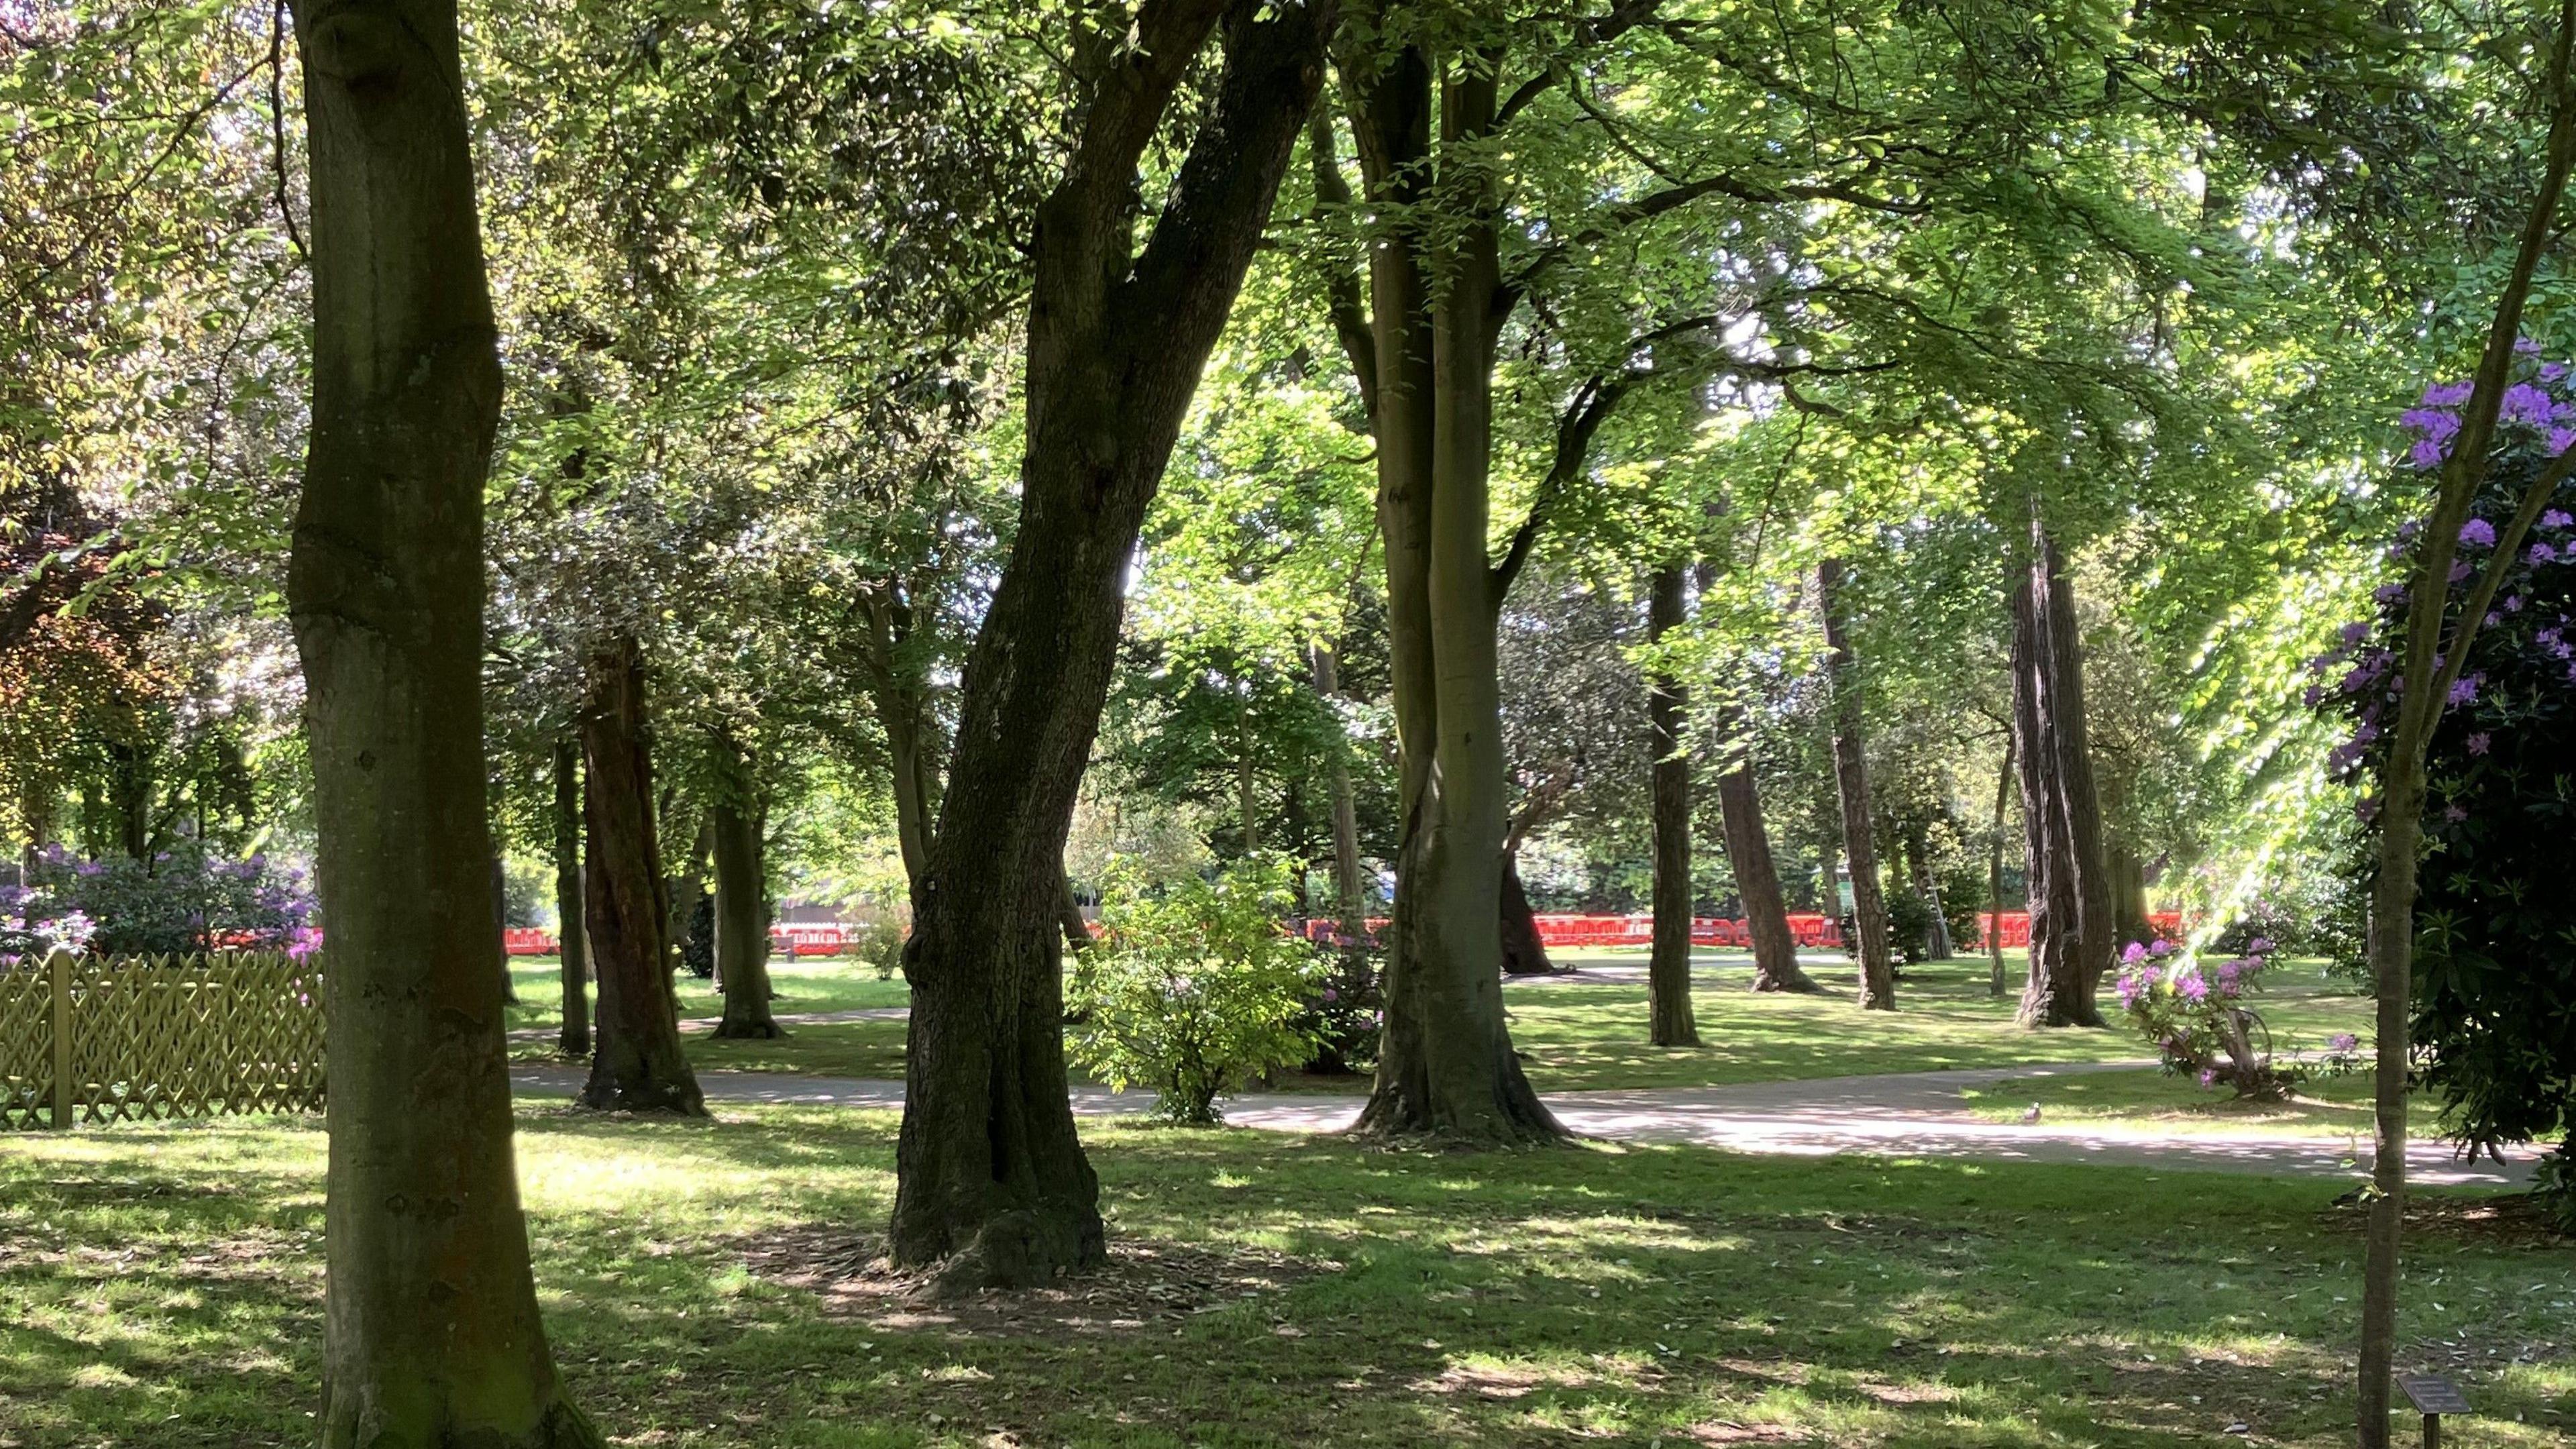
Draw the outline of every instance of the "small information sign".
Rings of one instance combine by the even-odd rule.
[[[2427,1374],[2403,1374],[2398,1376],[2399,1385],[2417,1412],[2426,1415],[2464,1415],[2475,1412],[2457,1386],[2443,1376]]]

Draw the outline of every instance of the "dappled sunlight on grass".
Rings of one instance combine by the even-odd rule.
[[[2319,1183],[2124,1169],[1848,1159],[1781,1161],[1678,1147],[1579,1148],[1470,1157],[1371,1150],[1338,1139],[1086,1121],[1120,1265],[1035,1298],[921,1307],[864,1276],[891,1202],[893,1113],[729,1107],[713,1125],[612,1119],[531,1107],[518,1143],[544,1304],[568,1381],[622,1442],[684,1449],[941,1445],[1532,1446],[1565,1442],[1950,1446],[2199,1445],[2243,1421],[2259,1443],[2321,1449],[2342,1443],[2360,1223]],[[0,1168],[0,1442],[45,1449],[305,1444],[317,1387],[321,1134],[307,1123],[255,1122],[91,1133],[10,1143]],[[2411,1238],[2403,1360],[2451,1372],[2489,1415],[2454,1431],[2463,1445],[2576,1445],[2576,1248],[2459,1219]]]

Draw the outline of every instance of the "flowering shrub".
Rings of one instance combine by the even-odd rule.
[[[0,887],[0,955],[45,949],[57,942],[108,954],[162,954],[224,949],[285,949],[300,955],[313,949],[319,937],[310,925],[314,904],[299,875],[258,855],[229,860],[188,845],[145,864],[121,856],[91,862],[53,846],[39,856],[25,886]]]
[[[1157,1114],[1175,1123],[1210,1124],[1220,1121],[1214,1099],[1257,1073],[1299,1065],[1315,1051],[1316,1039],[1300,1020],[1329,983],[1318,950],[1283,930],[1280,921],[1293,900],[1290,867],[1278,858],[1260,857],[1231,864],[1214,881],[1190,876],[1155,890],[1115,863],[1104,880],[1101,945],[1088,952],[1070,980],[1068,1045],[1075,1060],[1116,1086],[1146,1084],[1161,1094]]]
[[[2270,1034],[2260,1015],[2246,1003],[2266,968],[2274,943],[2257,937],[2242,956],[2231,957],[2206,970],[2164,940],[2128,946],[2116,987],[2125,1015],[2157,1047],[2166,1071],[2195,1076],[2204,1088],[2226,1083],[2241,1099],[2276,1100],[2304,1075],[2296,1066],[2275,1064]]]
[[[2534,1140],[2576,1124],[2576,896],[2566,885],[2576,874],[2576,483],[2562,482],[2510,559],[2428,747],[2411,1032],[2421,1051],[2422,1083],[2441,1095],[2453,1135],[2469,1145]],[[2563,364],[2538,362],[2527,343],[2503,406],[2490,472],[2457,539],[2449,622],[2455,624],[2471,580],[2494,561],[2505,527],[2543,466],[2576,444],[2576,379]],[[2337,648],[2311,664],[2321,678],[2308,700],[2349,729],[2330,761],[2339,776],[2366,785],[2376,782],[2400,694],[2408,583],[2394,580],[2379,587],[2372,616],[2346,625]],[[2439,465],[2458,433],[2468,383],[2431,387],[2402,421],[2415,435],[2411,458],[2419,468]],[[2365,889],[2374,868],[2378,800],[2365,796],[2357,810],[2363,840],[2353,857],[2353,879]],[[2542,1182],[2565,1184],[2560,1211],[2576,1226],[2576,1158],[2562,1145]],[[2421,526],[2409,524],[2388,552],[2391,564],[2405,565],[2421,541]]]
[[[1383,950],[1373,944],[1331,952],[1332,967],[1321,976],[1293,1025],[1316,1044],[1306,1069],[1327,1074],[1347,1074],[1366,1070],[1375,1061],[1383,1018],[1382,1008]]]

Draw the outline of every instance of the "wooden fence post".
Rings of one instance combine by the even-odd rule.
[[[51,1127],[56,1130],[67,1130],[72,1126],[71,1035],[72,1021],[70,984],[74,957],[70,949],[57,945],[49,955],[51,1047]]]

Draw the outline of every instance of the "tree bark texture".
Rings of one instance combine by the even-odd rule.
[[[1648,711],[1651,731],[1653,852],[1652,929],[1649,965],[1650,1042],[1661,1047],[1700,1045],[1691,998],[1690,962],[1692,917],[1690,759],[1683,749],[1686,702],[1683,685],[1669,674],[1656,674],[1649,682]],[[1656,571],[1649,592],[1649,637],[1657,641],[1686,622],[1684,572],[1678,565]]]
[[[1861,979],[1859,1002],[1866,1009],[1893,1010],[1896,1006],[1889,929],[1877,861],[1856,668],[1839,596],[1845,569],[1840,560],[1828,559],[1818,563],[1816,580],[1827,645],[1833,716],[1832,742],[1844,847],[1853,885],[1853,914]]]
[[[554,860],[562,1002],[559,1048],[567,1058],[588,1056],[591,1042],[582,877],[581,815],[582,805],[578,744],[570,736],[557,740],[553,761],[554,807]]]
[[[874,707],[887,744],[900,852],[909,881],[918,879],[925,866],[939,798],[935,741],[925,682],[906,652],[914,620],[909,601],[892,586],[870,590],[863,601],[869,624],[866,659]]]
[[[2055,542],[2034,521],[2031,560],[2015,593],[2013,653],[2015,739],[2027,833],[2031,935],[2028,972],[2018,1017],[2026,1026],[2102,1026],[2096,995],[2114,951],[2113,904],[2090,756],[2073,598]]]
[[[1505,584],[1488,559],[1491,375],[1501,292],[1493,199],[1489,193],[1467,200],[1467,214],[1425,231],[1399,229],[1373,243],[1368,264],[1373,321],[1341,327],[1360,375],[1371,382],[1400,769],[1400,842],[1385,988],[1385,1020],[1376,1081],[1358,1130],[1376,1136],[1429,1136],[1471,1145],[1556,1141],[1566,1134],[1530,1087],[1511,1048],[1500,995],[1502,885],[1508,782],[1500,729],[1497,629]],[[1397,207],[1426,203],[1437,180],[1455,194],[1484,184],[1470,177],[1440,177],[1432,143],[1436,121],[1444,155],[1480,146],[1497,111],[1493,68],[1463,61],[1438,78],[1424,53],[1407,47],[1390,55],[1354,54],[1341,65],[1370,203]]]
[[[482,750],[483,490],[502,388],[478,231],[454,6],[446,0],[301,0],[293,17],[305,78],[312,210],[313,382],[310,441],[286,591],[307,687],[305,721],[314,777],[319,897],[331,933],[324,980],[329,1084],[324,1377],[318,1436],[325,1449],[589,1449],[605,1440],[562,1391],[539,1317],[515,1175],[501,987],[490,965],[491,851]]]
[[[1518,851],[1507,848],[1502,859],[1500,891],[1500,946],[1504,976],[1534,976],[1552,974],[1558,969],[1550,958],[1535,919],[1535,912],[1518,869]]]
[[[644,670],[639,643],[631,634],[617,633],[594,644],[586,664],[587,695],[581,725],[585,759],[585,911],[598,987],[596,1043],[582,1104],[600,1110],[705,1115],[701,1092],[680,1045],[671,973],[675,959],[666,935],[670,916],[655,827],[653,780],[646,729]]]
[[[1717,778],[1724,845],[1747,919],[1755,967],[1752,990],[1818,993],[1823,989],[1805,974],[1797,959],[1795,938],[1787,919],[1787,906],[1772,853],[1751,762],[1739,754]]]
[[[1115,661],[1127,564],[1206,359],[1237,293],[1320,75],[1332,0],[1266,9],[1254,0],[1146,0],[1095,85],[1065,174],[1037,212],[1029,319],[1021,518],[1011,555],[963,670],[959,722],[936,829],[913,889],[913,929],[904,954],[913,1003],[890,1254],[899,1265],[941,1264],[934,1286],[945,1293],[1042,1281],[1105,1257],[1096,1179],[1075,1134],[1062,1043],[1063,846]],[[1204,78],[1213,96],[1141,251],[1135,251],[1134,175],[1210,34],[1222,28],[1222,63]]]
[[[774,1020],[769,970],[771,904],[767,888],[764,833],[765,817],[751,763],[731,739],[719,739],[716,748],[723,777],[709,806],[707,827],[716,879],[715,944],[719,976],[723,984],[723,1011],[713,1035],[720,1038],[772,1039],[786,1035]]]

